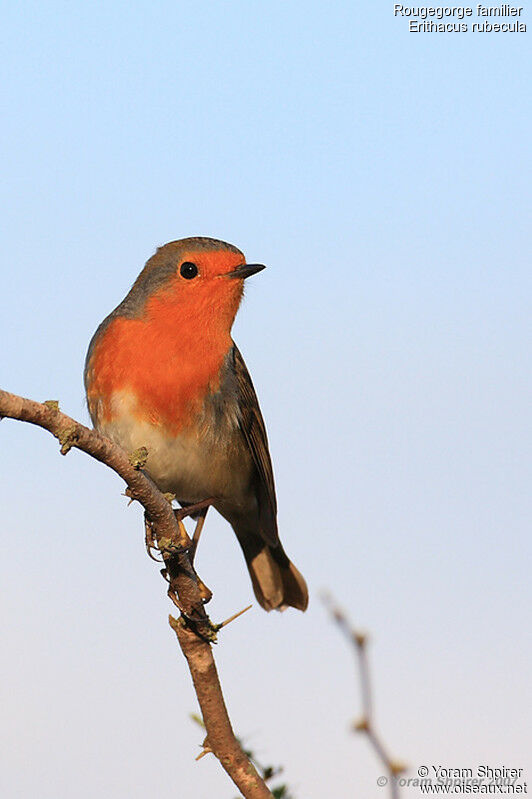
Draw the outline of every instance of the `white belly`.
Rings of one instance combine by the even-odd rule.
[[[102,421],[97,425],[99,430],[129,453],[143,446],[149,451],[145,469],[161,491],[175,493],[176,499],[188,502],[197,502],[212,496],[237,505],[245,504],[252,468],[251,457],[237,428],[224,430],[224,436],[216,435],[207,423],[201,424],[201,432],[193,431],[171,435],[160,424],[138,421],[133,411],[134,400],[125,393],[115,394],[112,403],[113,421]]]

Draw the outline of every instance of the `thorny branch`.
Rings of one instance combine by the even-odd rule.
[[[197,576],[190,562],[188,552],[191,542],[183,525],[176,518],[170,502],[141,470],[147,453],[137,451],[130,456],[108,439],[60,412],[57,401],[40,403],[0,390],[0,416],[28,422],[46,429],[60,441],[62,454],[66,455],[72,447],[80,449],[106,465],[122,477],[127,484],[127,495],[144,507],[157,546],[163,557],[169,584],[169,595],[174,597],[182,614],[179,620],[169,616],[170,625],[176,634],[181,649],[188,663],[207,732],[205,748],[213,752],[246,799],[272,799],[272,794],[241,747],[233,732],[225,704],[213,656],[211,644],[220,625],[212,625],[205,611]]]
[[[389,755],[380,737],[375,730],[372,695],[367,654],[367,636],[351,626],[345,614],[328,593],[322,593],[322,600],[333,619],[354,647],[358,659],[362,705],[362,715],[353,725],[354,730],[365,734],[388,776],[391,799],[397,799],[399,795],[397,779],[406,769],[404,765],[392,759]]]

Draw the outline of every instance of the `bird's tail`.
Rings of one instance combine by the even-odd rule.
[[[287,556],[280,544],[273,546],[267,544],[255,533],[248,533],[238,536],[246,561],[250,575],[254,592],[259,604],[267,611],[274,609],[283,610],[289,606],[296,608],[302,611],[306,610],[308,603],[308,591],[306,583],[303,577]]]

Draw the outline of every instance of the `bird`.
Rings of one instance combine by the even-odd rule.
[[[233,528],[244,555],[256,599],[264,610],[296,608],[304,612],[309,602],[306,582],[284,551],[278,534],[276,490],[266,430],[255,390],[243,358],[231,336],[232,326],[243,296],[244,280],[266,268],[261,264],[248,264],[241,250],[225,241],[203,236],[180,239],[161,246],[147,262],[122,302],[103,320],[90,341],[85,363],[84,380],[89,413],[94,427],[129,453],[146,446],[148,456],[143,469],[162,492],[171,492],[183,507],[207,500]]]

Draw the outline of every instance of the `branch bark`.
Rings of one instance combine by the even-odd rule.
[[[62,454],[66,455],[71,448],[78,448],[109,467],[124,479],[128,487],[128,495],[143,506],[164,560],[170,586],[169,593],[177,595],[182,616],[178,619],[169,618],[189,667],[207,732],[204,748],[213,753],[246,799],[271,799],[272,794],[241,747],[234,734],[225,704],[210,643],[216,629],[209,620],[204,608],[196,574],[186,553],[191,542],[183,528],[178,525],[170,503],[147,476],[140,470],[134,458],[129,458],[125,451],[97,432],[86,427],[60,411],[56,402],[39,403],[0,389],[0,416],[27,422],[46,429],[60,441]]]

